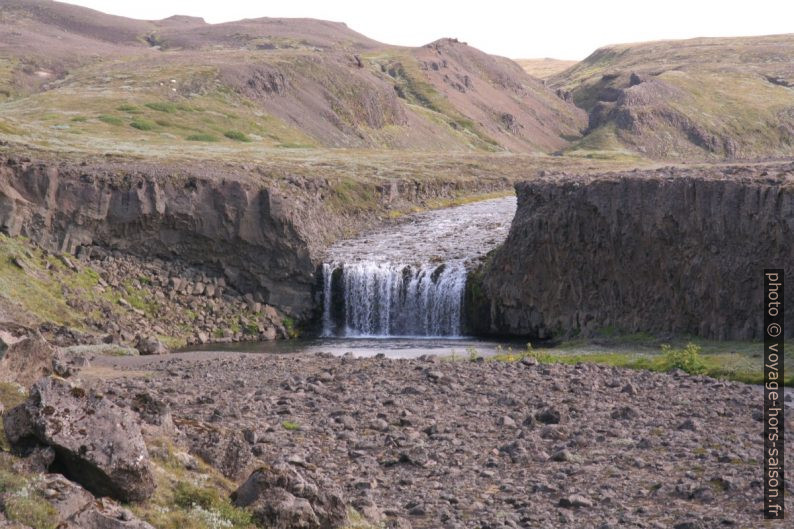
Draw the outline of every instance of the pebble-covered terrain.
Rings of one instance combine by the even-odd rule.
[[[210,428],[244,440],[235,444],[216,435],[214,445],[198,451],[228,475],[242,481],[259,462],[287,461],[317,482],[343,489],[346,499],[364,515],[393,527],[437,528],[568,527],[600,529],[630,527],[693,529],[719,527],[761,527],[761,392],[753,386],[676,373],[662,374],[586,364],[574,366],[537,364],[531,357],[517,362],[450,360],[428,357],[410,360],[343,358],[326,355],[254,355],[204,352],[154,357],[99,358],[82,376],[122,406],[158,401],[168,406],[183,443],[200,442],[206,435],[191,438],[191,430]],[[789,480],[788,499],[794,494]],[[792,414],[785,415],[791,429]]]

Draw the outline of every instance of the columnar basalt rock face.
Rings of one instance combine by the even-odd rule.
[[[668,168],[650,172],[617,173],[586,177],[548,176],[517,184],[518,208],[508,239],[474,277],[468,288],[468,323],[477,332],[521,335],[543,338],[604,330],[686,333],[714,339],[756,339],[762,337],[763,268],[785,268],[788,285],[794,284],[794,243],[794,163],[754,167],[729,167],[705,169]],[[794,321],[789,310],[786,333],[794,336]]]
[[[242,179],[182,177],[158,173],[168,169],[122,170],[53,166],[10,159],[0,160],[0,230],[11,235],[23,235],[52,250],[75,254],[82,246],[96,245],[114,248],[144,257],[157,256],[205,266],[225,275],[231,284],[242,292],[260,293],[265,301],[299,316],[310,309],[313,267],[307,235],[300,225],[299,208],[278,192],[264,185]]]

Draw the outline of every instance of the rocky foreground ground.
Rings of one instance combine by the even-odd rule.
[[[761,393],[757,387],[676,373],[661,374],[591,365],[538,365],[531,357],[518,362],[443,360],[433,357],[408,360],[338,358],[324,355],[253,355],[205,352],[176,355],[95,359],[69,382],[113,402],[140,421],[153,458],[158,450],[152,440],[168,436],[176,446],[213,465],[238,485],[260,468],[235,497],[255,496],[250,487],[279,483],[290,491],[280,508],[292,509],[296,525],[310,502],[318,519],[339,500],[354,507],[372,523],[394,527],[461,528],[542,527],[753,528],[761,526]],[[70,398],[83,394],[73,389]],[[788,481],[789,499],[794,492]]]

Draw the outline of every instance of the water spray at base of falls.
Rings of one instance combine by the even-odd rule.
[[[462,262],[447,262],[442,264],[414,265],[368,262],[348,264],[323,264],[323,336],[460,336],[463,300],[467,272]]]

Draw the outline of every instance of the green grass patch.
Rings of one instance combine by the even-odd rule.
[[[9,302],[11,306],[16,306],[42,320],[63,324],[75,325],[77,316],[73,309],[66,304],[62,289],[62,285],[45,270],[45,260],[39,250],[32,248],[21,238],[13,238],[0,234],[0,296]]]
[[[205,133],[200,133],[198,134],[193,134],[186,137],[186,140],[190,141],[207,142],[215,142],[220,141],[218,137],[211,134]]]
[[[34,529],[56,529],[58,518],[57,513],[53,506],[42,497],[39,491],[35,490],[35,477],[14,469],[15,458],[8,454],[0,452],[0,492],[3,496],[3,509],[6,517],[13,522],[18,522]]]
[[[37,494],[26,495],[22,491],[18,494],[13,494],[8,498],[4,500],[4,509],[6,517],[10,520],[24,524],[34,529],[55,529],[58,525],[58,514],[55,508],[42,497]]]
[[[232,130],[224,132],[224,136],[230,139],[237,141],[246,142],[250,142],[251,140],[246,134],[240,131]]]
[[[117,126],[123,125],[123,120],[116,116],[108,115],[104,114],[98,116],[97,119],[102,122],[112,125]]]
[[[285,430],[290,431],[299,431],[301,428],[299,424],[295,422],[291,421],[282,421],[282,426]]]
[[[71,121],[74,122],[86,122],[88,118],[85,116],[81,116],[83,115],[79,116],[75,116],[71,118]]]
[[[130,126],[139,130],[144,131],[150,131],[154,129],[156,125],[154,122],[141,118],[137,118],[130,123]]]
[[[530,356],[542,364],[555,364],[575,365],[581,363],[593,363],[623,368],[647,370],[655,372],[668,372],[678,369],[694,375],[704,375],[714,378],[760,385],[763,381],[763,365],[760,358],[755,359],[746,353],[719,351],[712,345],[713,352],[704,353],[701,345],[690,342],[681,347],[673,347],[663,343],[660,353],[617,352],[575,353],[560,352],[547,349],[534,349],[528,344],[526,351],[515,352],[511,350],[488,357],[488,361],[502,361],[511,362],[518,361]],[[794,375],[788,375],[784,381],[785,386],[794,387]]]
[[[123,282],[123,287],[126,293],[125,298],[131,306],[144,312],[146,316],[151,317],[155,316],[158,312],[159,306],[157,303],[147,298],[144,290],[137,288],[133,285],[131,280]]]
[[[203,462],[198,461],[195,469],[187,469],[170,441],[159,439],[150,442],[150,450],[157,487],[154,496],[144,503],[132,506],[132,510],[140,517],[159,529],[255,529],[251,514],[246,510],[235,507],[229,500],[229,495],[235,485]]]

